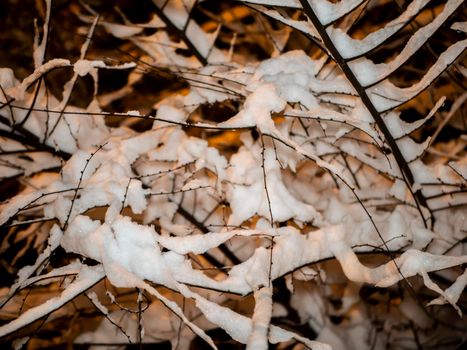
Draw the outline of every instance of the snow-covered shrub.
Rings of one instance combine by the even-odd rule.
[[[73,342],[82,346],[169,343],[174,349],[223,348],[227,338],[250,349],[286,348],[335,349],[403,349],[454,348],[465,341],[465,300],[461,295],[467,282],[466,225],[465,215],[467,166],[465,155],[465,82],[466,68],[460,59],[466,47],[466,22],[462,22],[462,0],[432,1],[340,0],[225,1],[157,0],[132,5],[132,10],[146,13],[145,21],[134,22],[129,11],[95,2],[66,5],[67,15],[79,19],[80,49],[78,57],[50,57],[48,46],[54,41],[53,21],[64,15],[47,0],[41,29],[37,24],[33,51],[34,71],[19,81],[10,67],[0,68],[0,177],[3,202],[0,207],[2,274],[16,278],[13,283],[2,282],[0,340],[8,346],[38,348]],[[159,93],[138,92],[138,84],[151,75],[161,86],[152,87]],[[52,92],[50,76],[58,71],[69,72],[69,79]],[[77,86],[87,80],[89,101],[72,97]],[[115,58],[99,50],[100,44],[114,36]],[[115,75],[125,76],[125,82],[109,90]]]

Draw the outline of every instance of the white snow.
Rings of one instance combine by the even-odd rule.
[[[216,38],[216,34],[212,35],[207,35],[202,29],[194,20],[190,20],[186,29],[186,34],[188,39],[192,42],[196,49],[200,52],[203,57],[207,58]]]
[[[144,28],[137,26],[125,25],[116,23],[104,22],[100,22],[99,24],[103,26],[107,32],[108,32],[114,36],[121,39],[126,39],[138,34],[142,32]]]
[[[27,77],[22,81],[20,85],[17,85],[6,90],[8,95],[9,95],[17,100],[24,100],[26,91],[31,85],[45,74],[51,70],[62,67],[67,67],[71,65],[70,61],[66,59],[60,59],[56,58],[48,61],[44,64],[36,68],[32,74]]]
[[[203,313],[208,320],[222,328],[235,340],[246,345],[248,343],[248,339],[252,331],[252,320],[235,312],[228,308],[219,305],[201,297],[199,295],[195,295],[196,305]],[[300,336],[299,335],[276,326],[270,326],[269,341],[273,343],[285,342],[291,339],[296,339],[308,346],[313,350],[331,350],[330,346],[316,341],[312,341]]]
[[[283,23],[292,28],[294,28],[315,38],[319,40],[319,35],[313,25],[308,21],[303,20],[301,21],[285,17],[278,11],[273,9],[269,9],[265,7],[256,5],[250,5],[255,9],[268,16]]]
[[[59,246],[61,237],[62,237],[62,232],[57,225],[54,225],[51,230],[50,233],[47,246],[41,254],[37,258],[33,265],[28,265],[22,268],[18,273],[18,277],[17,279],[10,289],[10,293],[14,293],[18,288],[22,288],[28,278],[32,276],[38,269],[51,255],[54,250]]]
[[[415,142],[412,138],[408,137],[403,138],[396,141],[396,142],[399,147],[404,158],[408,163],[410,163],[421,156],[426,150],[430,144],[431,138],[429,137],[423,142],[419,144]]]
[[[459,31],[466,33],[467,31],[467,22],[456,22],[451,25],[451,29]]]
[[[34,65],[36,70],[42,65],[45,57],[47,43],[48,41],[51,10],[52,4],[52,0],[45,0],[46,7],[45,20],[42,29],[43,35],[39,44],[39,34],[37,30],[34,40],[34,48],[33,53]]]
[[[326,30],[337,49],[344,59],[350,59],[367,53],[382,44],[386,40],[396,33],[412,19],[430,0],[415,0],[410,3],[405,11],[397,18],[389,22],[383,27],[369,34],[361,39],[352,39],[349,35],[339,28],[330,25]],[[321,1],[318,3],[325,3],[325,1]],[[339,3],[344,3],[348,1],[342,1]],[[359,77],[363,73],[359,72]]]
[[[349,66],[359,81],[364,86],[369,86],[387,77],[404,63],[417,52],[420,48],[435,32],[458,7],[462,5],[463,0],[448,0],[444,7],[442,12],[435,17],[435,19],[412,35],[399,55],[394,58],[391,62],[387,63],[374,64],[372,61],[363,57],[349,62]],[[399,97],[389,93],[386,94],[382,91],[373,90],[393,99],[398,100],[404,96],[406,101],[415,95],[401,94]],[[453,47],[460,46],[465,48],[465,40],[451,46],[450,51]],[[446,50],[442,55],[445,63],[449,62],[448,54]],[[438,62],[443,62],[439,59]],[[434,65],[430,70],[433,70]],[[377,103],[374,99],[373,102]],[[459,54],[453,54],[456,56]]]
[[[319,223],[321,217],[312,206],[301,202],[290,193],[283,182],[280,166],[275,157],[274,149],[266,149],[264,153],[264,167],[266,174],[266,184],[261,168],[255,165],[260,165],[263,161],[253,154],[251,150],[244,148],[232,157],[230,162],[232,166],[228,171],[228,175],[232,185],[228,196],[230,204],[232,210],[232,214],[229,219],[229,224],[236,225],[241,223],[257,213],[263,217],[269,219],[271,209],[273,220],[281,222],[293,218],[302,221],[314,220]]]
[[[184,237],[170,237],[157,235],[156,239],[159,244],[173,252],[183,255],[191,252],[195,254],[201,254],[209,250],[209,249],[217,247],[236,235],[247,236],[259,235],[263,233],[263,231],[257,230],[231,230],[233,231],[221,232],[214,232],[203,234],[194,234]]]
[[[465,181],[467,181],[467,166],[466,162],[462,163],[463,162],[456,162],[452,161],[448,163],[449,166],[456,171],[456,173],[460,175],[464,180]]]
[[[254,291],[255,305],[252,318],[252,329],[247,342],[246,350],[265,350],[269,348],[268,339],[268,335],[271,321],[273,301],[272,300],[272,287],[263,287]]]
[[[90,73],[93,69],[97,68],[118,69],[127,69],[136,67],[136,63],[132,62],[128,62],[117,65],[109,66],[103,61],[99,60],[95,60],[79,59],[74,63],[73,68],[74,72],[80,76],[84,76]]]
[[[184,28],[189,17],[189,12],[192,5],[193,1],[189,0],[171,1],[156,0],[158,1],[154,1],[155,5],[159,7],[163,12],[166,17],[180,30]]]
[[[350,0],[335,2],[330,2],[326,0],[308,0],[310,4],[317,16],[321,23],[321,24],[326,25],[332,22],[337,20],[353,10],[357,7],[361,5],[365,0]]]
[[[241,0],[239,1],[244,2],[250,4],[255,4],[269,6],[278,6],[294,8],[298,8],[302,7],[299,0]]]
[[[0,84],[4,90],[7,90],[19,84],[19,82],[16,78],[14,74],[14,71],[10,68],[0,68]],[[4,100],[5,96],[2,93],[0,96],[2,102],[7,102],[5,101]]]
[[[22,209],[26,207],[30,204],[40,199],[43,195],[47,193],[45,190],[40,190],[36,192],[23,193],[18,195],[11,199],[7,202],[0,204],[0,225],[5,224],[9,219],[15,215]]]
[[[22,315],[10,322],[0,327],[0,337],[4,337],[25,326],[58,309],[100,281],[105,275],[101,266],[90,267],[83,265],[80,272],[75,280],[62,292],[60,296],[51,298],[42,304],[27,310]]]
[[[260,131],[268,134],[275,128],[273,120],[271,118],[271,113],[275,112],[279,112],[284,109],[286,103],[279,95],[274,85],[270,84],[263,84],[256,88],[247,98],[244,104],[244,108],[236,115],[225,122],[219,124],[220,126],[235,127],[250,127],[257,126]]]
[[[428,305],[440,305],[444,304],[448,302],[452,304],[455,308],[455,304],[459,299],[464,290],[467,283],[467,269],[465,269],[463,274],[459,275],[455,282],[442,293],[441,292],[441,296],[431,301]],[[460,309],[456,307],[460,317],[462,317],[462,313]]]
[[[427,116],[414,122],[410,123],[405,122],[400,118],[400,114],[394,111],[389,112],[383,116],[385,123],[392,135],[396,140],[403,137],[408,135],[419,128],[432,118],[445,102],[446,98],[444,95],[436,103],[427,115]]]
[[[452,45],[445,51],[441,54],[436,62],[418,83],[406,88],[398,88],[387,79],[368,89],[368,95],[378,111],[385,111],[401,104],[411,99],[425,89],[436,78],[464,51],[467,46],[467,39],[457,42]]]

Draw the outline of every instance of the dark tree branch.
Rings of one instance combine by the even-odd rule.
[[[309,18],[317,30],[330,53],[341,68],[347,78],[357,92],[379,128],[383,134],[389,146],[400,169],[409,190],[412,194],[415,200],[419,213],[423,220],[425,227],[427,227],[427,223],[421,207],[429,208],[426,200],[421,190],[413,191],[412,188],[415,182],[413,174],[407,162],[403,156],[398,145],[386,125],[381,115],[376,109],[369,97],[365,89],[360,83],[345,60],[339,52],[323,26],[321,24],[316,14],[307,0],[300,0],[305,13]]]

